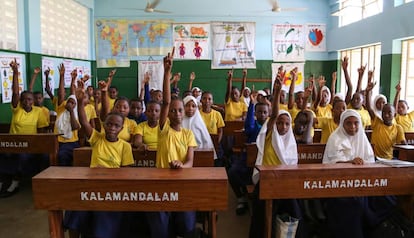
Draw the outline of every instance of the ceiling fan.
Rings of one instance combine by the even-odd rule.
[[[306,8],[281,8],[279,4],[278,0],[269,0],[270,3],[272,7],[271,11],[273,12],[277,12],[294,11],[304,11],[308,9]]]
[[[169,11],[160,10],[156,9],[156,7],[160,2],[162,0],[154,0],[152,3],[148,2],[147,2],[145,9],[130,8],[125,8],[123,9],[134,10],[143,10],[144,12],[151,13],[155,13],[153,12],[160,13],[172,13]]]

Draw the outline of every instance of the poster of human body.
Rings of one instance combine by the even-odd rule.
[[[13,75],[13,71],[10,66],[10,62],[16,60],[19,66],[18,69],[19,73],[18,73],[19,95],[24,89],[25,82],[23,80],[22,73],[25,70],[23,66],[22,57],[21,55],[3,54],[0,57],[1,66],[0,70],[1,72],[2,92],[1,90],[2,96],[2,102],[5,103],[10,103],[12,99],[12,89]]]
[[[42,82],[42,88],[45,89],[46,87],[46,83],[48,83],[53,94],[55,87],[55,74],[57,74],[58,75],[57,77],[59,78],[59,71],[56,71],[55,68],[54,62],[52,59],[44,58],[46,57],[42,58],[42,76],[41,74]],[[49,69],[50,69],[48,79],[45,78],[45,76],[44,72]],[[45,90],[43,93],[44,98],[50,98],[48,94],[47,94]]]
[[[149,73],[150,77],[149,85],[149,89],[157,89],[162,90],[163,82],[164,71],[163,68],[163,62],[161,61],[138,61],[138,79],[139,87],[141,87],[142,82],[144,79],[145,73]]]
[[[256,68],[255,45],[255,33],[256,27],[254,22],[211,22],[212,38],[212,63],[211,68],[216,69],[243,68]]]
[[[306,51],[321,52],[327,51],[326,50],[326,24],[312,24],[308,23],[310,24],[306,24]]]
[[[278,62],[301,62],[305,61],[305,42],[304,38],[305,34],[304,24],[276,24],[272,26],[272,45],[273,61]]]
[[[175,49],[175,59],[210,59],[209,39],[210,29],[210,23],[178,23],[173,25],[173,37]]]
[[[298,71],[297,72],[297,79],[296,79],[294,92],[303,91],[304,91],[304,80],[305,82],[304,73],[304,64],[306,64],[302,62],[300,63],[272,63],[272,86],[273,88],[275,78],[276,78],[278,71],[279,67],[283,65],[283,70],[286,72],[283,81],[282,90],[285,90],[287,93],[289,90],[289,88],[291,84],[291,70],[292,70],[297,67]]]

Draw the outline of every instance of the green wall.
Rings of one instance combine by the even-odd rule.
[[[382,55],[381,60],[380,85],[380,93],[384,94],[388,99],[389,102],[393,103],[396,91],[395,88],[401,77],[401,54],[390,54],[388,55]],[[388,67],[383,67],[385,66],[390,66]]]

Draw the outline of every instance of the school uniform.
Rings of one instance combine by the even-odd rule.
[[[375,145],[374,150],[375,156],[382,158],[391,159],[393,158],[393,145],[400,142],[405,140],[405,135],[402,127],[395,123],[389,126],[385,125],[383,121],[376,117],[372,121],[372,128],[371,143]]]
[[[158,124],[154,127],[153,128],[149,126],[147,121],[146,121],[137,125],[135,132],[135,134],[141,135],[144,144],[147,145],[147,148],[152,150],[156,150],[158,145],[158,136],[159,126]]]
[[[226,102],[225,107],[225,121],[233,121],[240,120],[240,119],[243,115],[244,112],[247,112],[247,107],[244,101],[239,100],[238,102],[233,101],[231,98]]]

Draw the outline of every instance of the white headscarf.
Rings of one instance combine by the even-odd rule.
[[[56,120],[55,124],[57,129],[57,134],[62,134],[61,136],[64,138],[68,139],[72,138],[73,135],[72,130],[70,112],[66,109]],[[75,107],[73,110],[75,117],[76,120],[78,120],[77,100],[75,95],[70,95],[66,101],[66,103],[67,103],[69,99],[73,99],[75,102]]]
[[[323,163],[329,164],[333,164],[333,163],[350,161],[357,157],[359,157],[364,160],[364,163],[374,163],[375,161],[374,153],[363,128],[360,114],[356,111],[352,109],[348,109],[342,113],[340,119],[340,123],[337,129],[332,133],[328,139],[324,153],[323,159]],[[345,131],[344,127],[344,120],[351,116],[355,117],[359,120],[359,124],[358,131],[355,135],[351,136]]]
[[[293,133],[292,127],[290,127],[285,135],[280,135],[278,131],[276,126],[273,126],[272,136],[271,140],[273,148],[280,161],[283,165],[293,165],[298,163],[298,159],[297,146],[294,134]],[[267,126],[269,119],[263,125],[257,137],[256,141],[256,145],[258,149],[258,152],[256,160],[256,165],[262,165],[263,161],[265,142],[266,138]],[[256,169],[254,169],[252,179],[255,184],[257,184],[259,177],[259,171]],[[290,114],[284,110],[280,110],[278,116],[286,114],[292,122]]]
[[[321,92],[326,91],[327,91],[328,95],[327,99],[327,103],[328,105],[331,99],[331,94],[330,90],[327,86],[323,86],[320,90]]]
[[[372,107],[374,110],[374,112],[377,117],[382,120],[382,109],[377,109],[376,104],[377,101],[382,98],[385,102],[385,104],[387,104],[387,100],[386,96],[382,94],[378,94],[374,99],[372,102]]]
[[[191,117],[189,117],[184,114],[184,115],[182,123],[182,127],[188,129],[192,130],[193,133],[198,146],[198,148],[209,149],[211,148],[214,149],[214,145],[212,141],[211,137],[203,120],[198,109],[197,102],[196,98],[192,96],[186,96],[183,100],[185,106],[188,102],[193,101],[196,106],[196,110],[194,115]],[[217,159],[217,155],[214,151],[214,159]]]
[[[250,103],[250,96],[246,97],[244,97],[244,91],[247,90],[251,93],[251,91],[249,87],[245,87],[243,90],[242,94],[244,99],[244,101],[247,106],[248,107]]]

